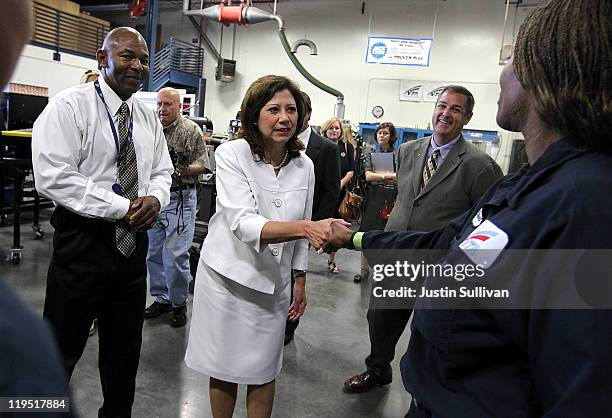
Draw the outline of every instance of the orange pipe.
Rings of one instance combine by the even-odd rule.
[[[243,2],[238,6],[228,6],[222,3],[219,6],[219,22],[225,24],[233,24],[231,23],[239,24],[243,24],[242,17],[242,13],[244,6]]]

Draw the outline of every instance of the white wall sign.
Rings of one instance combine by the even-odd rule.
[[[426,38],[400,38],[378,37],[368,37],[368,47],[366,57],[366,63],[386,64],[420,66],[428,67],[432,43],[432,39]]]
[[[432,82],[423,82],[422,89],[422,100],[426,102],[436,102],[439,95],[445,86],[449,85],[451,83],[440,81],[434,81]]]
[[[450,83],[442,81],[432,81],[410,80],[400,80],[399,99],[400,101],[425,102],[436,102],[439,95],[445,86],[449,85]]]
[[[401,80],[400,82],[399,101],[407,101],[420,102],[422,99],[422,93],[421,95],[422,87],[422,81],[406,80]]]

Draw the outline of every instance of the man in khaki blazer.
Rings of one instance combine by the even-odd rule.
[[[474,105],[473,95],[463,86],[449,85],[443,90],[437,100],[432,118],[433,135],[422,139],[406,142],[399,147],[397,166],[398,197],[385,229],[387,231],[413,230],[430,231],[440,228],[472,207],[490,186],[502,177],[502,171],[491,157],[463,139],[461,131],[471,118]],[[404,330],[412,313],[412,309],[376,309],[371,305],[367,315],[371,348],[370,354],[365,361],[367,370],[346,380],[343,387],[347,392],[356,393],[366,392],[377,386],[388,384],[392,379],[391,362],[394,357],[396,345]],[[432,171],[430,166],[426,182],[424,178],[425,167],[434,152],[439,153],[435,161],[436,169]]]

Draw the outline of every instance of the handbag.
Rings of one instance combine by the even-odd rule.
[[[363,207],[364,199],[358,194],[351,191],[347,189],[346,193],[339,207],[338,211],[341,217],[346,220],[358,220],[361,214]]]
[[[381,190],[384,196],[385,201],[383,206],[380,211],[380,215],[382,220],[386,222],[389,218],[394,207],[395,203],[396,195],[392,192],[392,198],[389,198],[389,189],[386,187],[382,187]]]
[[[389,218],[392,211],[394,207],[394,202],[389,201],[385,201],[384,205],[382,208],[380,212],[382,220],[387,221]]]

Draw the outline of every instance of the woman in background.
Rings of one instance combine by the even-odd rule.
[[[366,195],[364,211],[359,231],[362,232],[373,230],[384,230],[391,210],[397,196],[397,182],[395,169],[397,158],[397,149],[393,147],[397,139],[397,131],[392,122],[386,122],[380,124],[376,130],[375,136],[380,148],[379,150],[370,151],[369,149],[365,150],[363,170],[365,174],[366,187],[365,191]],[[379,153],[393,153],[393,171],[383,171],[374,166],[372,162],[372,152]],[[360,273],[354,276],[354,282],[359,282],[368,276],[369,268],[367,261],[362,253],[361,258],[361,269]]]
[[[333,117],[322,124],[320,131],[322,135],[338,144],[338,148],[341,170],[340,192],[337,204],[335,217],[342,218],[337,211],[346,193],[348,185],[351,181],[354,174],[355,167],[354,152],[354,148],[352,144],[352,134],[349,139],[343,129],[342,122],[338,117]],[[329,253],[328,264],[328,268],[332,274],[336,274],[340,273],[335,261],[335,252]]]

